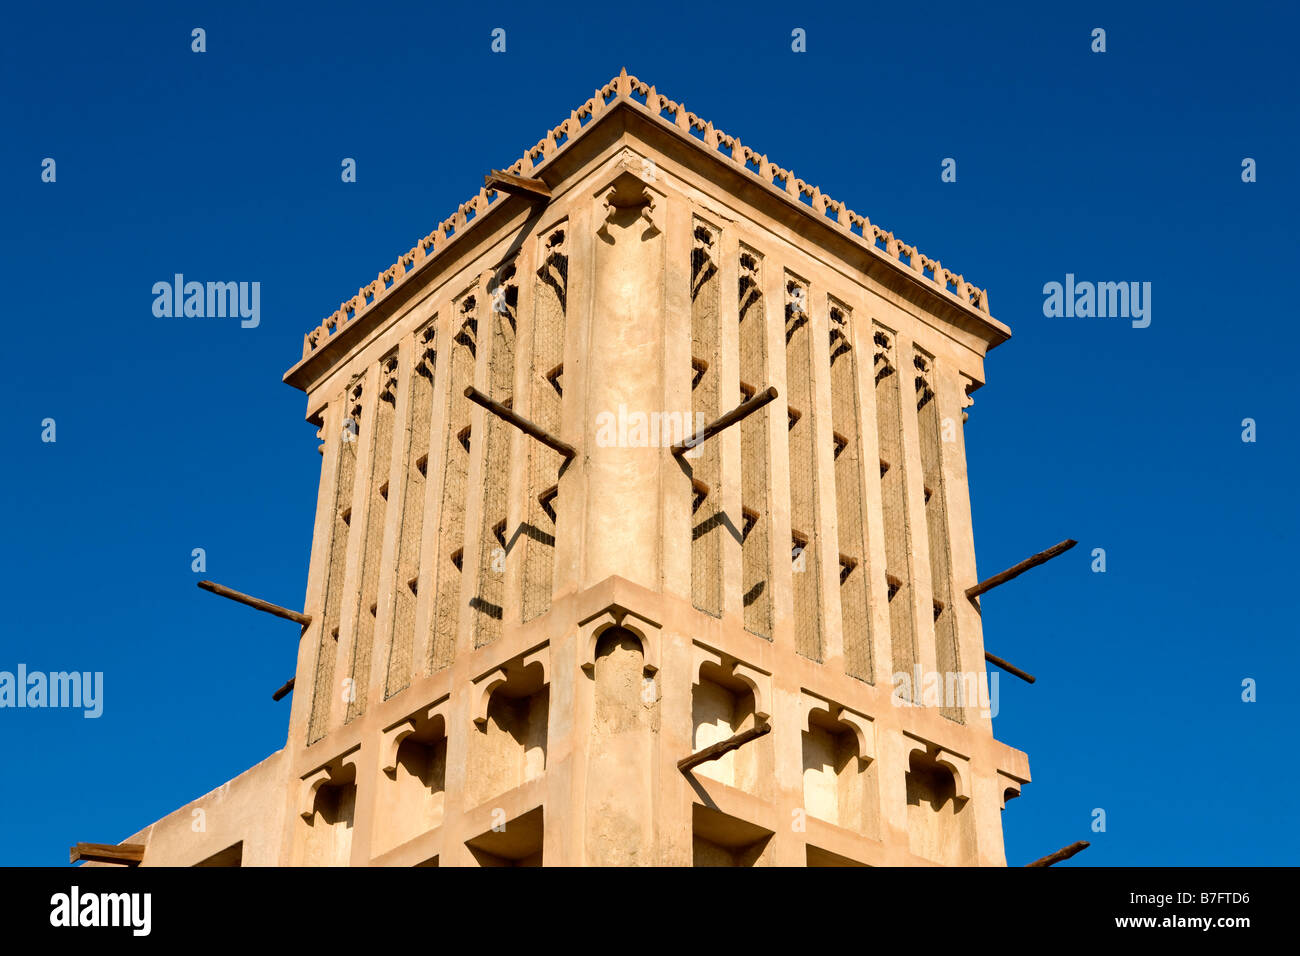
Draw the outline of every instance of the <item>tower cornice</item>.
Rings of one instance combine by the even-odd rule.
[[[756,196],[781,200],[785,208],[782,218],[810,228],[822,242],[858,250],[861,270],[883,281],[902,280],[903,287],[924,298],[948,319],[973,331],[992,348],[1010,338],[1010,329],[989,314],[988,293],[886,230],[750,148],[624,70],[608,82],[504,171],[513,175],[538,179],[554,190],[574,171],[558,160],[578,152],[573,146],[616,115],[632,114],[649,121],[648,127],[669,133],[696,152],[724,168],[729,167]],[[463,237],[482,233],[484,221],[499,219],[498,208],[520,206],[528,201],[485,186],[390,266],[304,336],[302,359],[284,374],[284,381],[303,390],[314,376],[307,370],[327,354],[338,354],[338,344],[364,317],[414,280],[428,276],[431,264],[468,245]]]

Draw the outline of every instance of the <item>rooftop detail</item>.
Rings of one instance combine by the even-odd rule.
[[[727,134],[623,70],[504,171],[522,177],[532,177],[595,120],[622,102],[667,127],[697,138],[708,149],[747,172],[793,203],[800,203],[900,269],[908,272],[978,313],[989,314],[987,293],[905,242],[793,174],[742,144],[738,138]],[[408,251],[304,337],[304,360],[379,302],[431,258],[440,253],[504,195],[486,186]]]

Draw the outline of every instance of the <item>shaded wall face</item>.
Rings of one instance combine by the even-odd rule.
[[[308,742],[314,742],[327,734],[333,700],[337,650],[343,604],[348,545],[351,528],[351,504],[357,468],[357,441],[364,389],[361,383],[351,385],[339,403],[339,413],[326,417],[324,453],[334,457],[334,488],[324,498],[324,507],[328,509],[325,524],[329,540],[324,576],[324,614],[318,629],[315,673],[311,675],[312,700],[308,730]]]
[[[727,686],[703,676],[692,688],[693,753],[757,726],[753,694],[748,691]],[[770,794],[772,786],[771,773],[770,740],[765,738],[694,767],[691,773],[761,796]]]
[[[493,694],[489,702],[485,725],[472,731],[467,778],[467,806],[477,806],[496,795],[518,787],[541,776],[546,766],[547,728],[549,704],[549,688],[545,688],[533,694],[512,699],[499,692]]]
[[[366,710],[371,664],[375,642],[380,583],[379,577],[389,495],[389,474],[393,452],[398,359],[393,353],[380,361],[378,397],[368,423],[374,434],[368,450],[369,465],[367,473],[370,477],[363,505],[364,530],[362,539],[360,585],[356,600],[347,690],[343,698],[347,703],[346,720],[351,720]]]
[[[538,264],[534,279],[532,357],[527,414],[535,424],[555,436],[562,431],[562,408],[565,384],[564,367],[568,304],[568,222],[563,222],[539,240]],[[526,623],[550,610],[554,591],[555,550],[559,516],[559,476],[564,457],[538,442],[526,443],[527,481],[520,545],[523,554],[521,620]]]
[[[741,847],[730,847],[721,845],[699,836],[694,836],[692,843],[693,858],[692,865],[696,867],[748,867],[770,865],[770,861],[765,856],[766,845],[753,845]]]
[[[836,729],[814,725],[802,733],[804,807],[809,815],[874,839],[879,839],[879,798],[876,760],[865,761],[858,757],[858,741],[846,727]]]
[[[472,596],[469,605],[474,647],[484,647],[500,637],[505,609],[504,575],[508,541],[507,495],[513,463],[514,428],[494,415],[484,415],[482,449],[482,470],[477,561],[466,564]],[[499,269],[489,285],[492,306],[487,321],[491,334],[482,338],[488,342],[488,393],[494,400],[513,407],[516,362],[517,302],[518,282],[515,265],[510,264]]]
[[[342,784],[335,786],[323,786],[317,791],[312,820],[301,822],[295,865],[310,866],[344,866],[349,864],[354,829],[357,789],[353,784]]]
[[[397,751],[394,772],[379,782],[372,845],[374,854],[382,853],[437,827],[443,822],[446,803],[447,740],[444,735],[430,740],[420,740],[410,737],[403,741]]]
[[[393,583],[394,607],[389,640],[390,645],[385,683],[385,697],[391,697],[408,687],[413,676],[416,641],[416,613],[419,589],[420,555],[424,529],[426,488],[432,441],[431,433],[436,380],[438,372],[436,344],[437,316],[415,334],[406,414],[407,424],[405,437],[398,440],[405,453],[399,465],[404,471],[400,494],[396,576]]]
[[[770,486],[772,467],[769,434],[770,406],[741,422],[742,597],[745,628],[752,633],[767,640],[772,640],[773,584],[770,538],[772,522]],[[737,311],[739,324],[738,337],[738,360],[741,395],[747,400],[770,380],[767,343],[768,333],[767,303],[762,292],[762,257],[754,250],[742,246],[738,256]]]
[[[717,232],[699,220],[694,220],[690,275],[691,317],[691,384],[690,408],[693,418],[706,422],[714,421],[722,411],[719,359],[720,345],[720,278],[716,260],[718,240]],[[721,478],[721,454],[718,441],[708,441],[701,446],[687,466],[692,482],[691,551],[691,597],[696,608],[715,617],[721,616],[723,609],[723,537],[726,519]]]
[[[860,369],[857,349],[853,341],[852,312],[847,306],[832,300],[828,305],[830,323],[829,348],[833,464],[839,562],[842,639],[846,673],[869,683],[874,683],[874,650],[870,606],[869,563],[866,536],[866,503],[862,490],[869,474],[874,481],[876,469],[867,472],[858,394]]]
[[[425,667],[426,672],[434,672],[449,666],[455,655],[465,560],[466,500],[472,442],[471,407],[462,390],[474,382],[474,369],[478,351],[479,308],[476,294],[468,291],[458,299],[454,311],[451,340],[441,347],[444,353],[450,352],[450,380],[447,387],[441,440],[443,447],[439,522],[433,572],[434,602],[431,614],[433,625]],[[477,567],[472,559],[469,567]]]
[[[787,273],[784,327],[787,391],[789,483],[793,595],[794,639],[797,652],[818,662],[825,656],[820,581],[822,527],[819,512],[819,450],[816,446],[816,425],[821,413],[816,403],[812,349],[812,320],[808,283]]]
[[[949,771],[914,756],[906,776],[907,798],[907,823],[910,850],[913,854],[935,862],[953,866],[972,865],[975,861],[974,822],[969,800],[961,800],[956,797],[954,779]]]
[[[958,673],[961,664],[956,631],[956,609],[953,605],[953,592],[949,554],[948,498],[942,463],[944,425],[939,412],[933,372],[933,358],[918,352],[913,356],[914,378],[925,507],[924,518],[928,536],[937,669],[943,675]],[[963,700],[944,700],[943,714],[951,720],[964,721]]]

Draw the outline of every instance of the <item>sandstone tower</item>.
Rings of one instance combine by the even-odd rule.
[[[964,594],[977,580],[962,425],[988,349],[1009,338],[980,289],[625,72],[608,84],[312,332],[285,380],[307,394],[307,418],[319,428],[322,469],[287,745],[258,766],[137,834],[145,865],[1004,865],[1001,810],[1029,779],[1027,756],[998,742],[975,688],[986,672],[979,606]],[[669,446],[774,387],[776,400],[682,454]],[[679,769],[682,759],[741,734],[743,741],[716,759]],[[923,699],[932,676],[966,696]],[[496,413],[465,395],[471,385],[497,406]],[[195,808],[206,811],[205,833],[190,826]],[[528,420],[532,434],[497,412]],[[894,674],[921,677],[897,689]]]

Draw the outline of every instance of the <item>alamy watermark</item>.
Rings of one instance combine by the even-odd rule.
[[[129,928],[134,936],[148,936],[151,931],[151,892],[83,892],[78,885],[72,885],[67,893],[55,893],[50,899],[51,910],[49,920],[51,926],[58,928]]]
[[[184,317],[213,318],[240,317],[242,328],[256,328],[260,323],[260,281],[212,282],[185,281],[182,274],[175,274],[172,282],[160,281],[153,284],[152,291],[154,296],[153,313],[156,317]]]
[[[1044,301],[1043,310],[1044,317],[1068,317],[1129,318],[1133,328],[1147,328],[1151,323],[1152,282],[1106,282],[1076,281],[1073,273],[1067,273],[1064,284],[1052,280],[1043,286]]]
[[[621,403],[616,412],[605,410],[596,415],[597,432],[595,438],[597,446],[626,448],[667,447],[682,443],[688,446],[682,457],[697,458],[701,452],[698,444],[690,444],[688,440],[702,431],[707,423],[703,412],[653,411],[628,411],[627,406]]]
[[[78,708],[84,710],[83,717],[90,719],[100,718],[103,710],[103,672],[54,672],[28,671],[25,664],[19,663],[15,672],[0,671],[0,708]]]
[[[999,672],[992,670],[981,672],[923,672],[918,663],[911,674],[899,671],[893,675],[893,691],[891,696],[893,704],[900,707],[912,706],[957,708],[978,707],[982,716],[992,719],[999,712]]]

